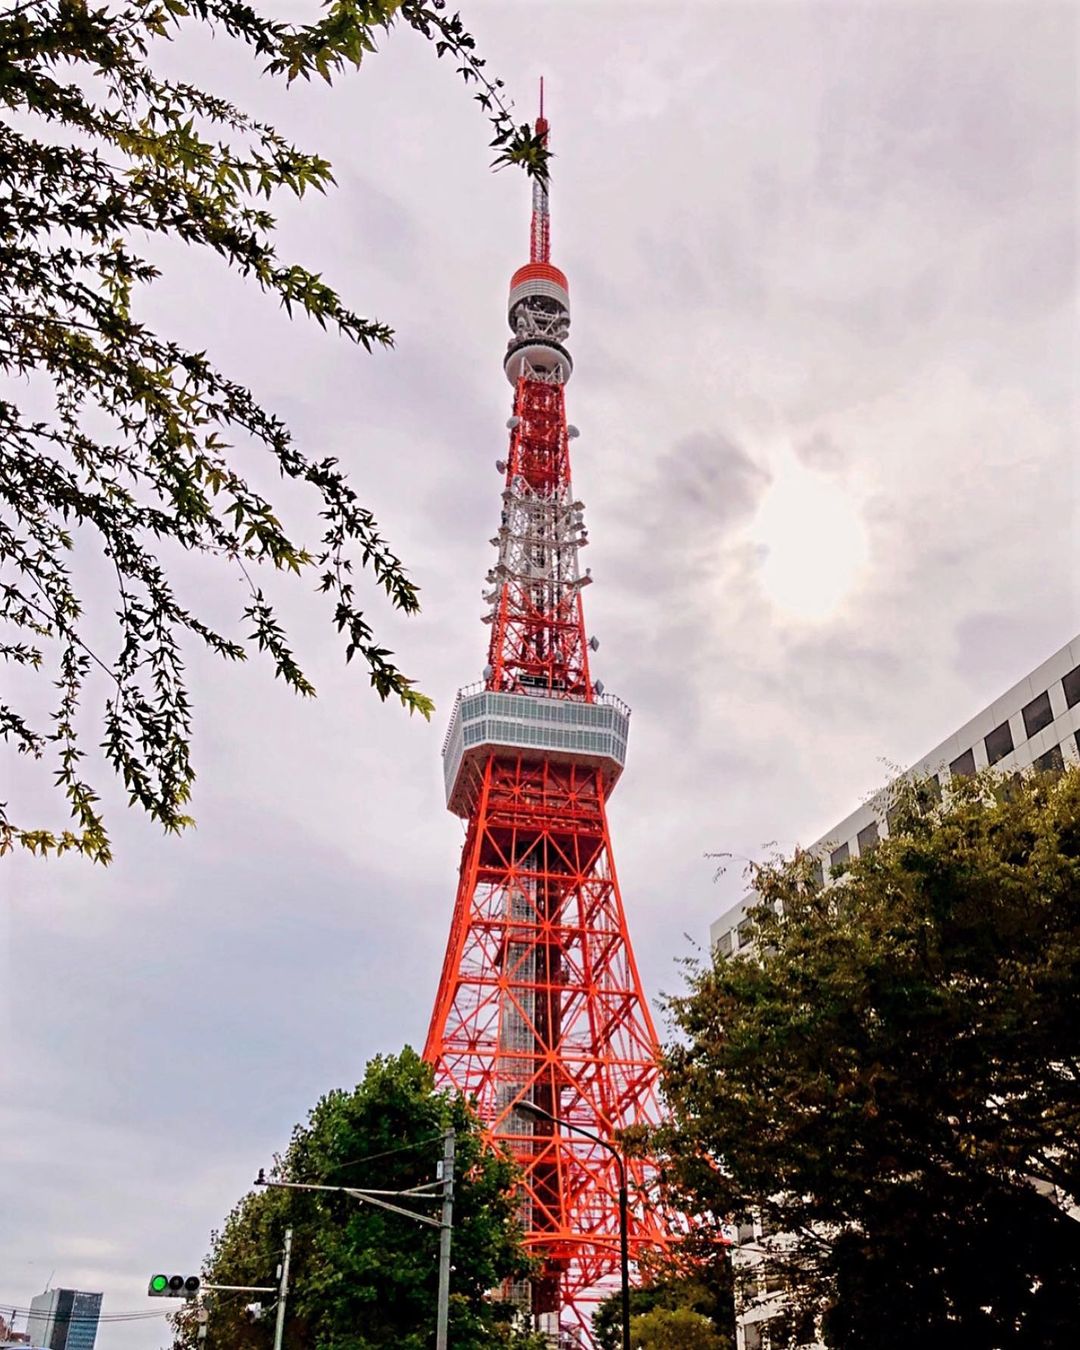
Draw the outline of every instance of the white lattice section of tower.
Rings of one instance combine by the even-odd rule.
[[[532,1117],[510,1108],[513,1101],[521,1099],[534,1070],[535,1034],[532,1029],[535,1015],[536,951],[531,941],[514,941],[515,931],[536,924],[536,881],[534,877],[507,889],[504,914],[508,939],[503,944],[504,964],[507,986],[500,998],[496,1071],[496,1115],[500,1122],[495,1133],[512,1136],[531,1136],[534,1129]],[[512,1282],[508,1292],[511,1301],[526,1312],[531,1310],[531,1281]],[[518,1219],[525,1232],[532,1228],[532,1204],[527,1195],[523,1195],[518,1208]],[[522,864],[535,870],[535,860]]]
[[[499,550],[497,564],[487,575],[487,581],[497,589],[483,597],[493,605],[497,603],[501,586],[513,581],[527,590],[530,603],[541,613],[558,614],[567,598],[592,580],[590,574],[580,575],[579,550],[588,543],[582,502],[573,500],[570,485],[564,486],[556,497],[538,496],[520,476],[516,476],[504,494],[500,528],[494,541]]]

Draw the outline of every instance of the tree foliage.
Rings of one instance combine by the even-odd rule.
[[[0,732],[13,750],[35,758],[50,756],[74,825],[58,833],[0,813],[0,853],[19,843],[35,851],[76,849],[105,862],[111,852],[97,796],[84,769],[79,700],[95,669],[107,679],[101,746],[131,799],[170,832],[189,824],[191,712],[184,674],[184,641],[198,641],[225,660],[241,660],[250,648],[266,653],[278,676],[301,695],[314,692],[275,613],[259,571],[308,575],[325,595],[347,659],[361,658],[377,694],[428,716],[432,704],[396,666],[358,601],[354,568],[365,567],[396,609],[415,613],[419,594],[337,461],[307,455],[280,419],[201,351],[187,349],[139,318],[140,293],[160,276],[141,245],[159,235],[206,250],[282,304],[368,349],[393,343],[388,326],[356,315],[319,273],[277,254],[269,205],[274,196],[323,193],[333,181],[328,161],[300,149],[226,99],[155,71],[160,45],[197,24],[242,46],[271,77],[327,80],[371,58],[378,37],[396,23],[413,28],[453,62],[491,120],[496,161],[544,176],[547,152],[527,126],[515,127],[499,81],[490,79],[459,16],[444,14],[442,0],[327,0],[320,17],[299,25],[268,18],[243,0],[14,0],[0,18],[0,329],[0,658],[51,675],[58,693],[47,721],[15,706],[0,705]],[[240,636],[222,633],[185,607],[169,574],[170,548],[212,556],[247,584]],[[323,533],[309,545],[295,535],[240,468],[240,451],[261,450],[275,472],[308,490]],[[116,649],[95,646],[72,556],[78,539],[105,557],[115,578]]]
[[[693,1237],[678,1248],[675,1254],[646,1272],[646,1281],[630,1290],[631,1325],[635,1330],[632,1345],[680,1346],[700,1344],[720,1350],[729,1350],[733,1329],[732,1270],[726,1247],[718,1244],[698,1244]],[[597,1350],[618,1350],[622,1346],[621,1294],[618,1290],[602,1302],[592,1318]],[[702,1321],[715,1339],[700,1340]],[[671,1339],[664,1340],[665,1331]]]
[[[526,1343],[513,1340],[508,1310],[489,1295],[504,1280],[529,1270],[516,1220],[513,1164],[484,1147],[475,1116],[462,1098],[434,1090],[431,1069],[409,1048],[399,1056],[374,1059],[354,1091],[332,1091],[319,1101],[270,1172],[271,1180],[401,1190],[434,1180],[446,1125],[456,1127],[456,1153],[450,1325],[451,1343],[474,1350]],[[245,1195],[213,1238],[203,1273],[206,1283],[272,1285],[287,1227],[294,1229],[284,1345],[341,1350],[427,1350],[434,1341],[439,1231],[340,1194],[266,1188]],[[270,1350],[274,1319],[251,1320],[243,1310],[250,1296],[219,1295],[210,1303],[210,1338],[217,1350]],[[193,1311],[178,1314],[176,1350],[196,1350]],[[437,1205],[415,1202],[416,1211],[437,1216]]]
[[[686,1308],[669,1309],[658,1308],[631,1318],[631,1343],[635,1350],[727,1350],[729,1342],[721,1336],[708,1317]]]
[[[984,777],[957,785],[947,803],[933,807],[919,786],[902,790],[893,810],[891,836],[822,888],[805,853],[755,870],[752,881],[762,900],[753,917],[758,954],[691,968],[688,991],[670,1005],[683,1041],[667,1050],[663,1082],[675,1117],[667,1139],[673,1176],[690,1211],[721,1218],[754,1210],[764,1219],[766,1268],[787,1282],[789,1315],[772,1343],[794,1344],[808,1313],[817,1315],[828,1346],[916,1350],[948,1344],[976,1350],[1074,1345],[1080,1313],[1080,768],[1054,782],[1044,777],[1002,785]]]

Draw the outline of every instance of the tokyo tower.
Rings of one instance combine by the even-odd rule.
[[[578,431],[566,421],[564,391],[574,366],[566,344],[570,321],[568,278],[550,262],[549,197],[545,183],[533,186],[530,260],[511,277],[508,306],[510,338],[503,365],[514,391],[507,458],[495,464],[504,481],[495,559],[484,594],[491,634],[483,680],[457,696],[443,750],[448,809],[468,822],[444,967],[424,1053],[440,1083],[474,1098],[489,1138],[511,1152],[522,1169],[521,1217],[540,1272],[512,1294],[554,1344],[589,1344],[594,1304],[612,1291],[620,1263],[618,1161],[579,1129],[610,1143],[628,1126],[657,1123],[657,1038],[634,959],[611,850],[605,805],[625,763],[630,710],[592,678],[588,659],[599,643],[587,638],[581,594],[592,578],[578,558],[588,541],[582,506],[572,488],[569,448]],[[656,1168],[644,1158],[627,1159],[630,1260],[667,1243],[666,1227],[650,1203]],[[536,133],[548,135],[542,105]]]

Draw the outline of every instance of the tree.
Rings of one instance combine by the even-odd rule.
[[[474,1350],[513,1344],[509,1308],[490,1296],[504,1280],[522,1277],[529,1269],[516,1219],[513,1164],[484,1146],[476,1118],[463,1098],[433,1088],[432,1070],[408,1047],[399,1056],[374,1059],[354,1091],[331,1091],[314,1106],[305,1125],[297,1126],[284,1156],[275,1160],[270,1179],[398,1190],[433,1181],[446,1125],[456,1127],[456,1153],[450,1325],[451,1343]],[[342,1350],[428,1350],[434,1339],[439,1231],[339,1194],[269,1188],[252,1191],[239,1202],[213,1240],[204,1268],[205,1283],[271,1285],[287,1226],[294,1230],[284,1344]],[[252,1322],[242,1311],[247,1299],[222,1295],[210,1304],[211,1343],[219,1350],[268,1350],[272,1340],[272,1318]],[[177,1316],[176,1350],[195,1350],[197,1343],[191,1309]],[[418,1212],[432,1213],[435,1206],[416,1203]]]
[[[398,610],[413,614],[419,607],[418,591],[335,460],[305,455],[283,422],[207,358],[154,331],[138,318],[140,290],[159,278],[158,269],[139,252],[138,240],[161,234],[207,250],[280,302],[368,349],[393,343],[389,327],[356,315],[318,273],[277,256],[268,204],[273,195],[324,192],[333,181],[330,165],[225,100],[154,71],[157,45],[196,23],[247,48],[272,77],[327,80],[370,57],[382,32],[404,22],[454,61],[494,125],[495,165],[515,163],[543,177],[547,152],[527,126],[514,127],[498,81],[488,78],[458,15],[445,16],[443,0],[328,0],[317,22],[295,25],[266,17],[242,0],[131,0],[95,7],[94,0],[13,0],[0,20],[0,297],[0,555],[0,657],[25,669],[50,673],[58,691],[50,720],[0,705],[0,732],[11,748],[30,757],[52,756],[74,826],[58,833],[11,818],[0,805],[0,854],[18,843],[36,852],[77,850],[106,863],[111,851],[98,799],[85,771],[79,707],[89,675],[99,669],[108,679],[101,748],[131,799],[170,832],[184,828],[193,777],[183,644],[198,641],[225,660],[243,660],[249,647],[267,653],[277,675],[301,695],[313,694],[258,572],[309,574],[325,596],[347,660],[359,655],[377,694],[428,716],[432,706],[381,646],[356,594],[354,567],[361,564]],[[247,584],[243,640],[217,631],[180,602],[166,560],[176,547],[215,558]],[[323,533],[309,548],[240,470],[242,450],[262,450],[274,472],[308,489]],[[78,539],[108,559],[116,586],[116,654],[97,649],[72,558]]]
[[[658,1308],[650,1312],[639,1315],[631,1319],[631,1343],[635,1350],[727,1350],[729,1342],[719,1334],[708,1317],[685,1308],[671,1309]]]
[[[795,1344],[809,1313],[829,1346],[916,1350],[948,1344],[976,1350],[1074,1345],[1080,1312],[1080,768],[1055,781],[1042,777],[1004,783],[985,777],[955,784],[947,803],[935,806],[919,784],[899,790],[888,837],[824,888],[814,881],[813,860],[804,854],[755,869],[751,877],[762,903],[752,912],[758,955],[691,966],[688,991],[670,1004],[683,1041],[667,1050],[663,1081],[674,1118],[667,1137],[672,1177],[689,1209],[710,1220],[754,1210],[776,1237],[765,1242],[768,1273],[787,1285],[787,1332],[778,1324],[772,1344]]]
[[[700,1334],[700,1321],[704,1322],[715,1339],[701,1344],[725,1350],[732,1344],[730,1336],[733,1326],[732,1274],[726,1246],[697,1242],[692,1234],[675,1254],[647,1271],[645,1282],[630,1290],[631,1325],[633,1330],[646,1317],[642,1336],[652,1336],[652,1341],[640,1341],[634,1330],[632,1343],[677,1346],[699,1344],[689,1337]],[[617,1291],[601,1303],[593,1318],[593,1328],[598,1350],[619,1350],[622,1343],[621,1294]],[[680,1327],[685,1329],[684,1341],[675,1337]]]

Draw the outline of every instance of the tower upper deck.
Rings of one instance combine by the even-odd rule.
[[[481,684],[459,691],[443,747],[444,773],[448,810],[467,818],[475,801],[475,787],[482,777],[487,756],[502,750],[526,760],[572,762],[600,770],[608,794],[621,774],[626,760],[630,710],[622,701],[607,693],[598,695],[589,703],[529,693],[508,694],[485,690]]]

